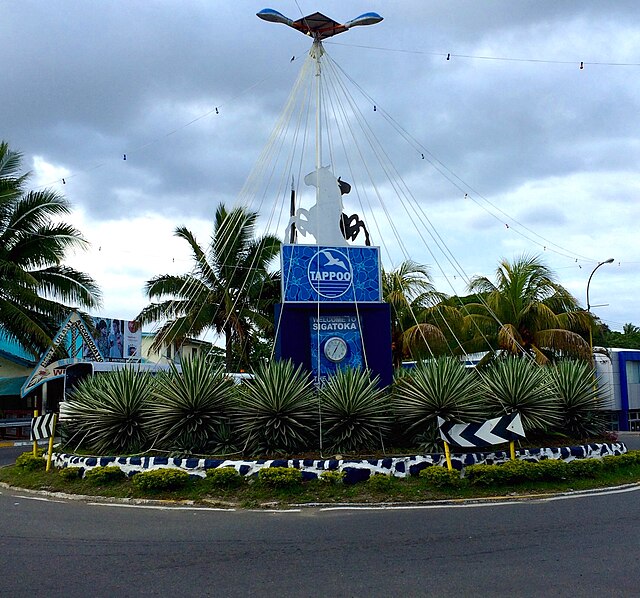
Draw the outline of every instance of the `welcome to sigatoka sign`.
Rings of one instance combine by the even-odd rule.
[[[438,423],[441,439],[445,442],[457,447],[470,448],[501,444],[525,437],[521,419],[519,412],[477,423],[452,423],[438,417]]]

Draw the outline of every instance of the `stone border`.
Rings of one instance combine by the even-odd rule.
[[[369,460],[327,459],[320,460],[308,459],[280,459],[251,461],[235,460],[158,457],[90,457],[54,452],[53,463],[56,468],[81,467],[85,471],[101,466],[117,466],[129,476],[139,472],[165,468],[185,470],[192,476],[205,477],[207,470],[224,467],[233,467],[243,476],[254,476],[262,469],[272,467],[286,467],[300,469],[305,480],[317,479],[323,471],[345,471],[344,483],[351,484],[366,480],[373,474],[384,474],[402,478],[418,475],[421,470],[431,466],[446,466],[445,456],[440,453]],[[598,443],[569,447],[523,449],[516,451],[516,458],[524,461],[535,462],[546,459],[570,461],[577,459],[591,459],[627,453],[627,446],[622,442],[610,443]],[[510,459],[506,451],[457,454],[451,454],[453,467],[459,471],[472,464],[500,464]]]

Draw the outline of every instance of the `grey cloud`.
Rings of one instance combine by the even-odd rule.
[[[463,202],[464,191],[474,191],[498,203],[537,183],[574,177],[601,176],[620,183],[597,189],[602,205],[615,201],[633,207],[633,182],[640,156],[637,122],[639,68],[590,65],[579,71],[578,61],[637,62],[640,34],[640,2],[627,0],[606,3],[599,0],[486,0],[322,1],[227,2],[114,0],[99,3],[76,0],[2,2],[0,25],[0,53],[3,63],[3,83],[0,87],[0,137],[25,153],[28,163],[34,154],[73,173],[66,187],[69,198],[97,221],[156,212],[176,221],[192,217],[208,219],[219,201],[233,202],[265,144],[309,48],[309,41],[291,29],[258,20],[254,13],[268,5],[295,18],[319,9],[341,21],[373,9],[386,18],[379,26],[355,29],[325,45],[330,55],[381,107],[375,114],[368,100],[355,93],[356,102],[416,199],[430,216],[442,212],[460,215],[460,224],[442,233],[452,235],[452,244],[463,253],[469,240],[460,230],[487,231],[478,241],[483,250],[473,252],[474,268],[487,270],[478,252],[493,266],[498,252],[506,253],[500,222]],[[574,201],[555,208],[517,205],[514,215],[543,234],[555,234],[560,224],[592,232],[595,209]],[[489,53],[506,57],[576,61],[569,64],[487,61],[456,57],[447,61],[441,53],[473,55]],[[440,175],[419,153],[432,152],[449,170]],[[378,181],[385,201],[398,202],[384,176]],[[382,108],[406,131],[402,136],[382,118]],[[346,158],[336,150],[335,169],[348,174]],[[355,183],[373,188],[364,171],[356,168]],[[585,186],[577,192],[585,202],[593,201]],[[187,125],[216,107],[220,110]],[[568,217],[575,204],[580,217]],[[359,211],[354,194],[348,204]],[[273,171],[282,172],[283,156]]]

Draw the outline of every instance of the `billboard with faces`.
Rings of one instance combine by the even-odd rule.
[[[142,340],[142,331],[136,322],[112,318],[107,318],[93,317],[92,319],[95,331],[94,336],[95,341],[102,356],[105,361],[121,361],[131,359],[135,359],[141,357]],[[85,359],[91,357],[85,347],[84,354]]]

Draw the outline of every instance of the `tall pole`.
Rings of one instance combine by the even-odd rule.
[[[316,179],[316,205],[320,205],[321,187],[319,177],[320,170],[322,167],[322,118],[321,61],[321,57],[324,52],[322,44],[320,39],[316,37],[314,41],[310,52],[316,63],[316,131],[315,147]],[[320,219],[316,219],[316,229],[313,234],[318,240],[319,234]]]
[[[586,300],[587,312],[590,316],[591,314],[590,310],[591,306],[589,296],[589,290],[591,281],[594,274],[598,268],[605,264],[610,264],[614,262],[614,258],[610,258],[597,264],[591,273],[588,279],[586,290]],[[593,359],[593,349],[592,326],[590,321],[589,326],[589,343],[590,349],[591,359]]]
[[[320,169],[322,166],[322,134],[321,125],[322,114],[321,93],[321,57],[324,52],[321,40],[317,39],[313,43],[311,52],[316,64],[316,149],[316,169]]]

